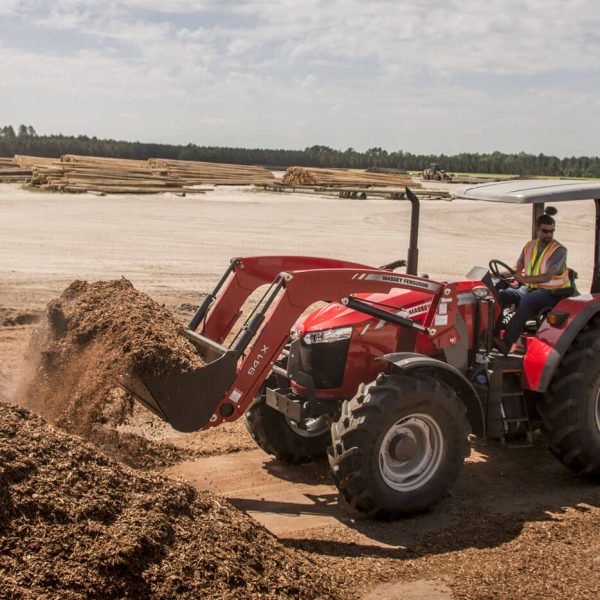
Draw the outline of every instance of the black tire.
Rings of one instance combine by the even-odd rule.
[[[413,514],[427,510],[445,497],[459,475],[465,457],[469,453],[466,413],[464,405],[452,389],[429,372],[410,372],[387,376],[383,375],[356,395],[352,400],[344,402],[340,419],[332,425],[332,447],[329,451],[329,459],[335,481],[343,501],[359,513],[371,518],[388,518]],[[413,442],[403,449],[409,453],[404,455],[398,440],[412,436]],[[424,454],[419,463],[423,467],[425,475],[418,473],[414,466],[420,453]],[[381,451],[396,448],[396,458]],[[389,482],[400,473],[397,483]],[[417,473],[411,476],[411,469]]]
[[[600,319],[597,318],[587,324],[578,335],[565,355],[551,384],[550,388],[538,404],[538,409],[542,422],[542,429],[549,444],[550,450],[561,462],[578,475],[600,481]]]
[[[320,459],[326,456],[327,450],[331,443],[331,437],[329,423],[324,416],[321,421],[308,422],[305,427],[300,427],[291,422],[281,413],[266,404],[265,394],[258,394],[245,414],[246,426],[250,434],[260,448],[267,453],[273,455],[279,460],[292,464],[299,464]]]

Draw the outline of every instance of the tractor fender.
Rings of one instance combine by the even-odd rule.
[[[485,437],[485,424],[484,413],[480,398],[472,384],[460,370],[444,362],[425,355],[409,352],[400,352],[383,355],[380,359],[392,364],[401,370],[426,369],[433,369],[439,377],[455,391],[465,406],[470,424],[474,434]]]
[[[536,391],[543,393],[546,392],[565,354],[577,336],[585,326],[596,314],[600,313],[600,301],[586,306],[571,319],[567,327],[557,340],[548,357],[544,365],[540,379]]]

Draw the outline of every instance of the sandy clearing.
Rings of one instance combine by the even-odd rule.
[[[304,254],[340,258],[378,265],[407,255],[410,211],[408,202],[383,200],[353,200],[325,197],[257,192],[247,188],[220,188],[201,196],[178,197],[168,194],[148,197],[124,196],[63,195],[27,192],[12,184],[0,186],[0,305],[41,307],[74,279],[110,279],[125,275],[139,290],[171,303],[197,301],[200,293],[210,289],[227,266],[230,257],[275,254]],[[419,271],[432,275],[464,275],[474,264],[485,264],[493,257],[514,263],[530,230],[530,207],[459,201],[422,201]],[[585,289],[591,279],[593,236],[593,204],[587,201],[559,205],[557,236],[569,249],[569,264],[580,273],[580,288]]]

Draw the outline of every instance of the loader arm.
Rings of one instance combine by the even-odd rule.
[[[215,342],[222,344],[240,316],[242,307],[249,295],[262,285],[271,284],[281,272],[316,269],[343,268],[372,268],[367,265],[346,261],[316,257],[298,256],[258,256],[232,259],[230,265],[222,279],[196,312],[188,326],[189,330],[196,331]]]
[[[390,271],[357,265],[349,268],[323,268],[282,272],[277,275],[272,287],[259,311],[245,323],[238,335],[235,345],[226,347],[202,334],[187,330],[187,335],[195,344],[203,356],[212,359],[207,365],[190,372],[160,377],[143,373],[128,382],[127,388],[148,407],[180,431],[192,431],[217,426],[223,422],[236,420],[244,413],[288,341],[290,329],[305,309],[319,300],[341,302],[354,293],[388,292],[392,288],[416,289],[429,293],[434,297],[419,335],[426,335],[440,348],[455,342],[458,336],[455,327],[457,300],[455,285],[407,275],[395,274]],[[225,306],[235,312],[233,301],[214,302],[213,311]],[[223,290],[223,294],[239,294],[239,288],[229,285]],[[225,328],[230,324],[225,311],[219,321]],[[443,315],[438,314],[438,306],[443,298]],[[211,322],[210,313],[205,320]],[[217,339],[223,336],[217,333]]]

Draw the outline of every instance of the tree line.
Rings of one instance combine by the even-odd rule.
[[[0,127],[0,157],[10,157],[17,154],[52,157],[59,157],[64,154],[73,154],[144,160],[150,157],[238,164],[252,164],[283,168],[292,166],[347,168],[389,168],[413,171],[419,171],[434,163],[448,172],[507,174],[526,176],[600,177],[600,158],[584,156],[559,158],[542,154],[529,154],[524,152],[509,154],[499,152],[485,153],[462,153],[454,155],[413,154],[402,150],[389,152],[379,147],[371,148],[362,153],[350,148],[341,151],[320,144],[299,150],[199,146],[194,144],[178,145],[124,141],[86,136],[38,135],[33,127],[21,124],[16,131],[11,125]]]

